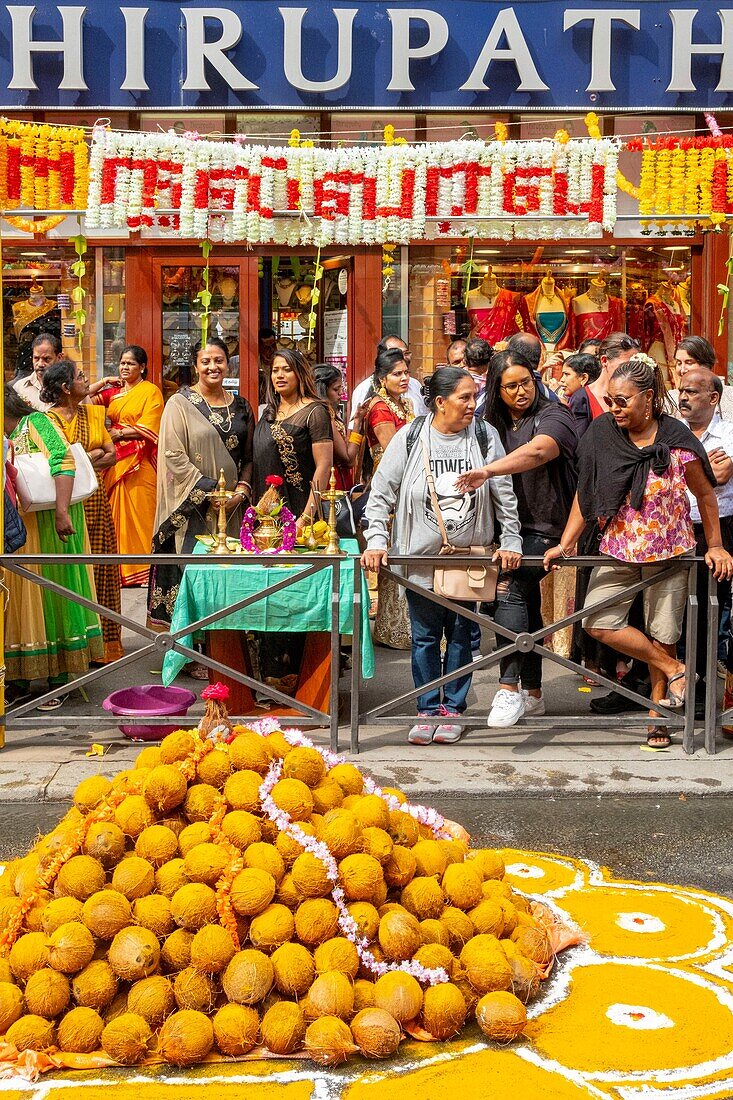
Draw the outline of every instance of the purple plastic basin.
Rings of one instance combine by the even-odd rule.
[[[102,705],[104,709],[117,716],[169,716],[183,719],[196,699],[196,695],[189,690],[173,686],[167,687],[158,684],[134,686],[116,691],[106,698]],[[118,727],[124,735],[135,741],[153,741],[160,740],[168,734],[179,728],[180,722],[172,725],[122,725]]]

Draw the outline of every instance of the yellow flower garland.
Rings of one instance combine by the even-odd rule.
[[[6,211],[22,207],[42,211],[52,209],[82,209],[86,207],[89,172],[88,147],[83,129],[30,123],[0,117],[0,207]],[[7,218],[10,224],[24,232],[37,234],[46,232],[63,222],[63,216],[52,215],[37,221],[31,218]]]

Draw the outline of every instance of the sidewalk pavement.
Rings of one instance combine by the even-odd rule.
[[[507,730],[490,730],[478,722],[457,745],[407,746],[405,725],[364,726],[360,731],[360,755],[349,754],[349,728],[340,729],[341,751],[384,784],[401,788],[411,799],[438,804],[447,795],[474,798],[520,793],[540,796],[673,793],[718,794],[733,792],[733,742],[719,739],[719,753],[709,757],[702,746],[702,729],[696,732],[696,752],[690,757],[682,751],[679,733],[669,751],[649,751],[645,745],[643,714],[636,712],[641,723],[635,728],[605,725],[588,710],[588,701],[606,690],[586,687],[579,678],[556,665],[545,663],[547,719],[543,729],[526,721]],[[128,685],[160,682],[160,658],[147,657],[97,681],[90,691],[92,713],[99,712],[99,726],[80,728],[74,717],[91,711],[76,695],[62,708],[54,725],[8,732],[6,746],[0,753],[0,802],[67,801],[80,779],[97,772],[111,776],[131,766],[141,746],[121,735],[100,704],[115,689]],[[363,686],[364,710],[411,688],[409,654],[377,647],[377,675]],[[467,711],[486,714],[497,686],[497,671],[493,669],[476,673]],[[137,614],[143,603],[142,592],[124,592],[125,611]],[[183,675],[176,682],[199,693],[203,685]],[[319,744],[328,744],[328,730],[306,730]],[[140,643],[134,635],[122,634],[127,652]],[[86,756],[93,742],[103,745],[104,756]],[[192,726],[202,708],[198,703],[187,720]],[[342,680],[342,692],[348,693],[349,680]]]

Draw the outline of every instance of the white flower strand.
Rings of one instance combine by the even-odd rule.
[[[596,236],[613,228],[616,218],[618,143],[615,139],[573,140],[562,146],[550,140],[489,143],[467,140],[419,145],[400,144],[367,148],[277,148],[234,141],[213,143],[195,134],[123,134],[96,128],[92,140],[87,216],[89,228],[139,228],[140,215],[156,218],[155,209],[173,208],[180,221],[173,231],[180,237],[204,237],[209,230],[209,212],[217,212],[215,234],[227,241],[309,245],[334,243],[355,245],[428,239],[445,234],[452,218],[467,218],[467,179],[473,180],[469,205],[477,223],[490,218],[491,236],[541,239],[571,236]],[[292,187],[297,189],[301,211],[316,211],[313,221],[277,217],[274,213],[292,207]],[[145,173],[157,160],[158,169],[151,207],[140,208]],[[569,220],[542,221],[552,217],[558,187],[565,188]],[[429,223],[426,216],[427,180],[437,168],[439,174]],[[110,193],[100,187],[105,165],[118,157]],[[175,180],[182,185],[176,202],[170,186],[169,163],[182,166]],[[453,227],[465,236],[466,223]],[[476,170],[489,171],[476,179]]]
[[[287,835],[323,864],[329,881],[333,884],[331,895],[338,912],[338,923],[345,936],[354,944],[362,964],[374,974],[381,976],[393,971],[401,971],[415,977],[420,983],[432,985],[450,982],[449,974],[442,968],[428,968],[413,960],[408,960],[398,963],[388,963],[375,959],[370,949],[369,941],[359,933],[358,926],[348,910],[344,891],[339,884],[338,863],[325,843],[303,832],[284,810],[276,805],[272,797],[272,791],[282,776],[283,766],[279,759],[271,763],[266,776],[259,789],[259,795],[263,811],[279,830]],[[283,735],[294,734],[295,730],[282,730]]]

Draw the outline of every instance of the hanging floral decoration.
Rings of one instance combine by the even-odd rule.
[[[661,230],[672,224],[679,231],[681,227],[697,224],[718,226],[733,214],[733,182],[731,178],[731,164],[733,160],[733,135],[724,135],[710,115],[710,135],[691,137],[667,136],[654,139],[632,139],[624,146],[629,151],[641,153],[641,173],[638,191],[640,216],[655,220]]]
[[[323,149],[292,139],[288,146],[275,148],[165,134],[123,134],[98,128],[93,135],[87,219],[90,228],[137,228],[160,224],[160,217],[181,236],[205,238],[213,218],[222,240],[297,245],[404,243],[440,235],[439,223],[462,218],[461,235],[521,236],[530,239],[600,234],[615,224],[618,144],[612,140],[520,141],[497,140],[488,144],[473,140],[410,145],[385,129],[385,146]]]
[[[85,236],[81,232],[81,218],[78,216],[79,233],[68,242],[73,245],[77,258],[70,266],[70,270],[77,280],[77,285],[71,290],[71,301],[73,308],[70,315],[76,326],[76,333],[77,345],[80,352],[83,346],[84,332],[87,316],[84,306],[85,292],[83,285],[83,281],[86,274],[86,264],[84,259],[87,244]]]
[[[30,123],[0,117],[0,208],[7,210],[22,208],[28,210],[80,210],[86,207],[89,165],[89,153],[83,129]],[[27,217],[6,216],[6,220],[16,228],[28,233],[44,233],[64,221],[64,216],[56,214],[37,220]]]
[[[199,302],[202,309],[200,321],[201,327],[201,346],[203,347],[207,344],[211,309],[212,294],[210,290],[210,266],[209,259],[213,246],[212,241],[207,239],[200,242],[200,246],[205,263],[202,272],[202,287],[196,295],[195,300]]]

